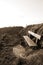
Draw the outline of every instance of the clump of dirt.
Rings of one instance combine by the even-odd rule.
[[[28,30],[30,30],[36,33],[41,35],[42,37],[40,41],[40,43],[43,43],[43,24],[39,24],[37,25],[32,25],[25,27],[27,28],[19,27],[12,27],[4,28],[0,28],[0,65],[43,65],[43,49],[40,49],[34,50],[31,48],[29,48],[29,47],[25,42],[23,38],[23,35],[28,35],[29,37]],[[32,39],[33,41],[33,38]]]

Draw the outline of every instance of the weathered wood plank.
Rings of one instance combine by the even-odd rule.
[[[41,35],[35,33],[31,31],[28,31],[28,33],[40,40],[41,39]]]
[[[32,41],[28,36],[23,36],[23,37],[30,47],[31,46],[37,46],[37,44]]]

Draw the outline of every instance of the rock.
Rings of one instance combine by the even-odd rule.
[[[13,52],[16,57],[23,57],[25,54],[25,49],[20,45],[15,46],[17,47],[13,47]]]

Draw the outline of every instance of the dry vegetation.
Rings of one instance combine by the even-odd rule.
[[[43,65],[43,49],[34,50],[30,49],[26,43],[25,44],[22,36],[24,35],[28,35],[27,31],[30,30],[41,35],[43,38],[43,24],[39,24],[37,25],[33,25],[25,27],[27,28],[19,27],[12,27],[4,28],[0,28],[0,65]],[[43,44],[43,39],[42,37],[40,44],[42,42]],[[13,53],[13,49],[13,48],[17,48],[15,49],[14,50],[15,50]],[[18,51],[17,53],[15,52]],[[23,53],[22,51],[23,49]],[[20,50],[21,50],[21,51],[20,52]]]

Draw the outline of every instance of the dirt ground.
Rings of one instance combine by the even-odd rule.
[[[41,38],[40,43],[43,43],[43,24],[38,24],[36,25],[30,25],[25,28],[23,27],[10,27],[4,28],[0,28],[0,65],[43,65],[43,49],[40,49],[34,50],[28,46],[25,42],[23,38],[23,35],[28,35],[29,37],[28,30],[30,30],[36,33],[41,35],[42,36],[42,40]],[[33,38],[32,39],[34,42]]]

